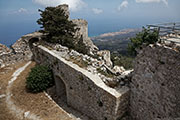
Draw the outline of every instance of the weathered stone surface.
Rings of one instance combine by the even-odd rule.
[[[11,50],[6,46],[2,44],[0,44],[0,55],[7,54],[11,52]]]
[[[122,67],[118,66],[114,66],[113,69],[114,73],[117,74],[121,74],[125,71],[124,67],[120,66]]]
[[[103,59],[98,59],[90,57],[90,56],[79,53],[78,52],[74,50],[70,50],[66,47],[62,46],[59,44],[54,44],[45,42],[41,42],[41,44],[42,44],[60,56],[68,61],[70,61],[87,70],[93,74],[98,74],[101,79],[102,79],[105,84],[113,88],[119,86],[119,85],[121,81],[125,83],[125,84],[129,82],[125,82],[119,79],[122,76],[124,76],[126,79],[130,72],[123,69],[123,67],[119,67],[121,68],[121,71],[116,72],[105,64],[105,60]],[[106,73],[106,75],[104,74],[102,73]],[[118,73],[121,72],[121,74]],[[111,74],[108,74],[109,73]],[[123,85],[124,87],[124,84]]]
[[[110,53],[110,51],[106,50],[101,50],[103,51],[99,51],[96,53],[100,56],[102,56],[103,60],[104,60],[106,65],[111,68],[113,64],[112,63]]]
[[[82,39],[83,43],[87,46],[88,49],[89,47],[89,53],[93,55],[94,53],[95,52],[99,49],[96,47],[88,36],[88,22],[86,20],[80,19],[73,19],[72,22],[77,25],[77,28],[79,28],[79,31],[77,31],[76,36],[81,39]]]
[[[11,64],[15,64],[14,63],[26,60],[30,60],[32,56],[32,53],[30,49],[32,43],[39,40],[41,38],[42,34],[38,32],[33,32],[35,33],[28,34],[23,36],[18,40],[11,46],[11,49],[8,48],[3,45],[0,45],[0,68]]]
[[[176,51],[169,47],[157,44],[155,45],[151,45],[141,50],[135,61],[135,66],[131,84],[130,85],[131,89],[130,106],[131,111],[131,115],[134,119],[135,120],[153,120],[157,118],[161,120],[166,120],[168,117],[168,120],[178,118],[180,117],[180,52]]]
[[[105,85],[103,81],[101,79],[97,74],[93,74],[75,64],[70,61],[68,61],[63,58],[59,55],[57,51],[47,49],[47,48],[40,45],[38,46],[35,45],[33,49],[34,57],[37,63],[50,65],[52,67],[55,78],[59,79],[55,79],[56,83],[56,90],[62,94],[59,90],[63,90],[57,86],[62,86],[64,85],[59,85],[63,82],[65,84],[65,88],[67,97],[67,103],[79,111],[96,120],[115,120],[123,115],[127,110],[128,100],[129,94],[129,90],[127,87],[123,87],[118,89],[113,89]]]
[[[60,9],[64,10],[66,16],[67,15],[69,19],[70,14],[69,10],[69,6],[67,4],[63,4],[58,6],[57,5],[56,9]]]

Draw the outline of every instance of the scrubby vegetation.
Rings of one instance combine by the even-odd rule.
[[[130,39],[130,43],[128,45],[127,51],[129,51],[129,54],[120,54],[116,52],[116,54],[111,54],[111,59],[114,65],[122,66],[126,69],[130,69],[133,68],[133,61],[136,55],[137,55],[137,51],[135,50],[140,49],[142,48],[140,47],[144,44],[146,45],[153,44],[158,41],[158,34],[157,30],[153,30],[153,31],[148,28],[145,28],[143,27],[142,31],[137,34],[136,35],[135,37],[131,38]]]
[[[89,50],[87,49],[89,49],[83,42],[83,41],[82,37],[81,37],[78,42],[75,46],[74,49],[80,53],[87,54],[89,54]]]
[[[130,39],[131,41],[128,45],[128,49],[131,55],[132,55],[136,56],[137,54],[136,48],[137,49],[141,49],[142,44],[149,45],[149,44],[153,44],[158,41],[158,32],[157,30],[153,30],[153,31],[148,28],[143,27],[143,28],[142,32],[139,32],[136,36],[136,37]]]
[[[83,68],[87,68],[88,66],[88,62],[83,60],[84,59],[78,58],[70,57],[68,60],[76,64],[80,67]]]
[[[133,63],[134,57],[130,56],[124,56],[120,54],[111,54],[111,59],[113,63],[113,65],[123,66],[125,69],[132,69],[133,67]]]
[[[105,76],[111,78],[113,78],[114,75],[113,74],[108,72],[109,71],[104,71],[99,68],[95,69],[99,72],[97,73],[100,73]]]
[[[26,79],[26,86],[29,91],[35,93],[43,91],[50,87],[54,85],[54,83],[53,74],[51,69],[49,69],[49,67],[41,65],[38,65],[31,69],[31,73],[30,71],[29,75]]]
[[[75,24],[70,20],[67,18],[70,17],[66,15],[64,10],[58,7],[46,7],[44,11],[40,10],[39,10],[41,18],[36,22],[40,25],[41,25],[42,30],[40,30],[44,35],[43,40],[47,42],[56,43],[58,43],[64,46],[66,46],[71,49],[74,49],[79,52],[82,53],[86,54],[88,51],[85,45],[81,39],[80,36],[75,36],[75,34],[79,29],[76,24]]]

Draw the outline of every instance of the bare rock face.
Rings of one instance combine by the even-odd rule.
[[[103,60],[104,60],[106,65],[111,68],[113,64],[112,63],[110,53],[110,51],[106,50],[101,50],[103,51],[99,51],[96,53],[100,56],[102,56]]]
[[[114,73],[117,74],[121,74],[125,71],[124,67],[120,66],[122,67],[118,66],[114,66],[113,69]]]
[[[153,120],[157,119],[164,120],[169,120],[173,119],[173,120],[180,117],[180,52],[173,49],[173,48],[165,46],[158,44],[154,45],[151,45],[147,47],[142,49],[139,53],[135,61],[135,66],[133,75],[130,86],[131,90],[130,105],[131,116],[133,117],[133,120]]]
[[[67,4],[63,4],[58,6],[57,5],[56,9],[60,9],[64,10],[66,16],[67,15],[69,19],[70,14],[69,10],[69,6]]]

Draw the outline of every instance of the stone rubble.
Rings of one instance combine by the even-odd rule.
[[[100,50],[102,51],[98,51],[97,54],[98,55],[102,57],[103,58],[106,65],[111,68],[113,66],[110,55],[110,51],[106,50]]]
[[[116,66],[112,67],[113,66],[113,65],[110,58],[110,52],[108,51],[101,51],[95,55],[99,57],[98,58],[94,58],[88,55],[81,54],[74,50],[70,50],[66,47],[63,46],[59,44],[55,44],[44,42],[43,43],[44,46],[48,46],[51,48],[48,48],[60,56],[64,58],[69,61],[71,61],[75,63],[82,61],[85,63],[84,69],[85,69],[94,74],[98,74],[105,84],[109,86],[114,88],[118,86],[120,84],[123,86],[127,84],[129,82],[124,82],[125,77],[127,79],[126,76],[127,76],[133,71],[127,71],[121,66]],[[106,73],[111,74],[111,76],[107,76],[102,73]],[[107,66],[112,66],[110,67]],[[123,75],[124,77],[122,77]],[[103,54],[100,54],[101,53]]]

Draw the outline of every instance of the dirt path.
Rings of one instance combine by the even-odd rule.
[[[72,119],[69,114],[64,111],[64,110],[60,108],[51,100],[48,97],[44,92],[36,94],[28,93],[25,88],[25,80],[31,68],[35,66],[35,62],[27,62],[25,63],[21,63],[17,64],[14,66],[7,67],[3,69],[0,69],[0,120],[27,120],[31,119],[32,120],[72,120]]]
[[[8,82],[11,78],[12,75],[17,68],[25,64],[23,63],[21,64],[16,65],[18,66],[11,66],[1,69],[0,70],[0,96],[1,94],[0,101],[0,120],[16,120],[16,117],[15,117],[11,114],[6,106],[5,102],[6,98],[6,88],[8,84]]]

